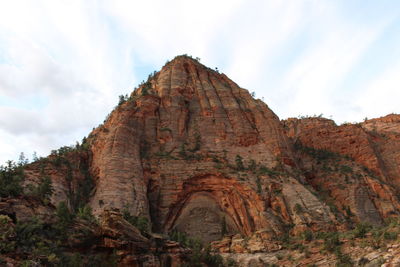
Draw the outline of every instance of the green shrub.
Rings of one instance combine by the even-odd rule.
[[[61,201],[57,206],[56,213],[60,226],[66,227],[67,226],[73,221],[73,214],[72,214],[64,201]]]
[[[351,267],[353,266],[353,262],[351,258],[348,254],[343,254],[340,249],[339,247],[335,252],[337,258],[336,265],[338,267]]]
[[[40,180],[39,184],[35,186],[31,184],[29,186],[29,192],[26,193],[37,198],[42,201],[42,203],[46,204],[48,203],[53,192],[52,183],[51,179],[50,178],[46,176],[46,177],[40,179]]]
[[[236,155],[236,160],[235,158],[236,165],[236,169],[240,171],[245,170],[244,164],[243,163],[243,159],[240,155]]]
[[[150,226],[149,222],[147,218],[142,216],[135,216],[131,215],[129,211],[126,209],[124,209],[123,214],[123,218],[128,221],[131,225],[135,226],[142,234],[147,234],[151,232],[150,230]]]
[[[223,261],[223,257],[218,254],[211,254],[209,246],[202,251],[200,259],[208,266],[213,267],[222,267],[224,266]]]
[[[221,235],[224,236],[228,233],[228,231],[225,217],[224,216],[221,222]]]
[[[262,186],[261,182],[260,177],[257,176],[256,178],[257,192],[259,194],[263,193],[262,192]]]
[[[11,219],[11,218],[5,215],[0,215],[0,254],[3,253],[7,253],[13,251],[14,251],[15,247],[15,239],[14,241],[15,235],[15,228]]]
[[[270,169],[267,167],[263,165],[260,165],[258,172],[259,174],[263,175],[265,174],[271,176],[275,176],[279,175],[279,172],[278,172],[274,170]]]
[[[385,240],[396,240],[398,235],[397,232],[387,231],[389,232],[384,232],[384,235],[383,236]]]
[[[324,238],[324,248],[326,251],[333,252],[341,245],[341,242],[340,242],[338,233],[334,232],[326,233],[326,234]]]
[[[314,238],[313,232],[311,230],[307,229],[308,230],[305,230],[302,234],[303,239],[306,241],[312,241]]]
[[[0,197],[15,197],[23,194],[22,181],[23,183],[24,177],[23,169],[21,166],[17,166],[14,161],[8,161],[5,166],[0,166]]]
[[[228,267],[233,267],[237,266],[237,264],[235,260],[231,258],[227,258],[225,265]]]
[[[366,223],[358,223],[353,231],[354,237],[357,238],[364,238],[368,232],[368,231],[372,229],[372,226],[370,224]]]
[[[127,101],[129,100],[129,98],[127,94],[125,95],[119,95],[119,99],[118,106],[122,105],[123,104]]]
[[[167,127],[163,127],[159,130],[162,132],[166,131],[171,132],[173,131],[169,128]]]
[[[25,253],[40,254],[50,255],[50,248],[54,246],[54,241],[49,239],[53,239],[55,237],[55,233],[51,231],[51,228],[47,227],[42,221],[35,217],[30,220],[23,222],[18,222],[16,225],[16,229],[17,245],[18,249]]]
[[[339,168],[340,172],[343,173],[352,173],[353,171],[353,169],[349,166],[345,165],[341,165]]]
[[[302,214],[304,211],[302,206],[298,203],[296,203],[294,207],[294,209],[295,213],[300,214]]]
[[[251,159],[249,163],[248,168],[250,171],[255,172],[257,168],[257,164],[256,164],[255,160]]]
[[[92,213],[92,208],[87,205],[86,205],[83,207],[78,209],[77,216],[78,217],[89,222],[93,223],[97,223],[97,221],[93,214]]]

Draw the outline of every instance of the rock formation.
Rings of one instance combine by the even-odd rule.
[[[46,220],[51,220],[51,211],[64,201],[71,210],[90,207],[99,221],[97,226],[90,228],[94,235],[92,249],[113,249],[118,252],[118,261],[121,266],[163,266],[178,266],[185,262],[185,255],[191,252],[167,238],[172,233],[182,233],[205,244],[212,242],[214,251],[239,258],[248,253],[261,253],[255,261],[271,259],[271,263],[278,262],[273,253],[282,249],[281,236],[301,236],[307,232],[348,231],[361,222],[381,227],[386,219],[398,217],[400,209],[398,194],[400,187],[400,116],[392,115],[355,124],[336,125],[333,121],[322,118],[289,119],[282,121],[260,100],[254,99],[247,90],[241,88],[225,75],[206,67],[190,57],[178,56],[152,75],[117,106],[100,126],[93,130],[83,144],[72,149],[55,152],[47,158],[24,166],[24,186],[39,184],[42,177],[51,177],[53,192],[49,203],[28,204],[35,198],[3,198],[0,202],[0,214],[7,215],[15,221],[23,221],[35,214]],[[128,218],[141,219],[149,223],[150,228],[144,235],[128,222]],[[249,266],[251,258],[243,260]]]

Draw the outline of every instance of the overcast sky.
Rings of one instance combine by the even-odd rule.
[[[339,123],[358,121],[400,111],[400,1],[334,0],[253,1],[243,0],[119,1],[112,1],[0,0],[0,164],[9,159],[16,159],[22,150],[30,159],[33,151],[44,157],[53,149],[74,143],[99,124],[118,102],[118,95],[128,93],[151,72],[160,69],[167,60],[184,53],[201,58],[202,63],[212,68],[217,67],[242,87],[255,92],[257,98],[263,98],[281,119],[303,115],[323,114]]]

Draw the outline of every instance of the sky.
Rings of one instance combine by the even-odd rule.
[[[0,165],[9,159],[16,160],[22,151],[29,159],[34,152],[44,157],[52,150],[64,145],[72,145],[100,124],[117,103],[119,95],[129,93],[154,70],[158,70],[169,60],[180,54],[187,54],[201,58],[201,62],[211,68],[217,68],[241,86],[256,94],[257,98],[263,99],[280,118],[322,114],[338,123],[353,122],[400,112],[400,1],[394,0],[258,0],[171,0],[167,1],[77,0],[60,1],[56,0],[0,0]]]

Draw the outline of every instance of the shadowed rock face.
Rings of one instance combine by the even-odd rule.
[[[207,243],[217,240],[220,240],[224,234],[233,234],[238,232],[237,228],[232,219],[222,210],[218,203],[214,200],[212,195],[208,195],[205,191],[200,193],[193,194],[179,214],[177,219],[174,223],[174,226],[178,231],[188,233],[192,236]]]
[[[95,129],[89,136],[90,149],[88,153],[68,155],[74,163],[70,166],[74,181],[82,178],[78,166],[84,161],[96,185],[88,196],[89,204],[97,216],[105,210],[117,209],[150,219],[153,232],[164,233],[177,230],[207,242],[221,239],[223,234],[238,234],[248,236],[260,231],[270,238],[289,230],[291,234],[299,234],[308,228],[314,231],[346,229],[349,221],[356,222],[365,221],[375,224],[381,223],[383,218],[398,214],[400,206],[397,196],[400,184],[399,160],[400,142],[400,119],[394,115],[356,125],[336,126],[333,121],[321,118],[303,119],[291,119],[281,122],[265,103],[252,97],[247,90],[240,87],[223,74],[216,72],[185,56],[181,56],[168,63],[132,93],[129,100],[117,106],[102,125]],[[65,177],[66,170],[45,167],[44,172],[51,176],[57,194],[52,197],[53,205],[63,200],[69,201],[66,192],[70,186]],[[36,181],[40,175],[37,167],[33,166],[27,173],[29,180]],[[294,225],[291,229],[287,230],[287,225]]]

